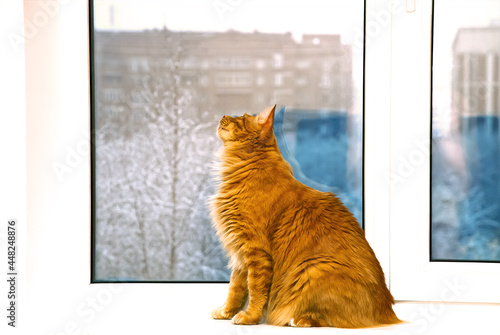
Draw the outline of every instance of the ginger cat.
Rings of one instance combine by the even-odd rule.
[[[230,257],[231,275],[227,300],[223,306],[213,311],[213,319],[233,319],[233,323],[242,325],[257,324],[264,318],[268,324],[305,327],[316,326],[330,326],[346,328],[359,328],[401,323],[393,311],[394,300],[386,285],[383,272],[356,219],[334,194],[320,192],[301,183],[294,178],[291,166],[282,158],[273,130],[275,106],[255,116],[246,114],[240,117],[223,116],[218,127],[218,136],[223,142],[218,170],[220,181],[217,192],[210,200],[211,213],[217,233]]]

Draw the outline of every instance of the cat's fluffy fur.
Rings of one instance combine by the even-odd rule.
[[[356,219],[334,194],[320,192],[302,184],[294,178],[292,170],[279,151],[273,129],[275,106],[255,116],[246,114],[241,117],[223,116],[218,128],[218,135],[224,145],[220,153],[220,165],[218,169],[220,180],[217,192],[210,202],[211,212],[215,228],[229,256],[232,271],[226,303],[211,314],[214,319],[233,319],[234,324],[257,324],[264,317],[268,324],[300,326],[330,326],[352,328],[377,326],[401,322],[392,310],[394,300],[386,285],[383,272]]]

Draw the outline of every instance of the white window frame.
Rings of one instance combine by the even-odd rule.
[[[391,184],[389,197],[390,211],[390,275],[391,291],[397,300],[423,301],[500,303],[500,263],[444,262],[430,262],[430,165],[429,146],[430,142],[431,74],[431,42],[432,0],[415,0],[416,11],[409,13],[403,13],[404,18],[393,18],[392,25],[391,57],[392,61],[391,76],[390,164],[389,173]]]
[[[12,60],[25,56],[25,63],[13,62],[13,72],[23,78],[11,87],[14,97],[25,98],[26,104],[0,100],[1,107],[24,114],[10,123],[1,122],[2,130],[11,128],[13,151],[2,151],[2,156],[18,151],[23,152],[26,137],[26,175],[22,166],[16,171],[9,170],[10,181],[7,187],[14,188],[27,184],[25,193],[21,190],[10,203],[17,202],[9,210],[2,208],[2,226],[9,215],[17,215],[21,225],[20,243],[19,322],[24,333],[37,334],[113,334],[163,334],[170,329],[176,329],[178,334],[192,333],[218,334],[223,333],[250,334],[253,328],[228,327],[228,323],[192,319],[190,315],[209,317],[210,309],[223,302],[227,286],[223,284],[90,284],[90,189],[89,112],[88,1],[53,1],[51,6],[41,12],[38,1],[24,0],[24,8],[14,1],[1,1],[1,14],[8,5],[9,13],[19,23],[38,24],[36,33],[25,40],[20,50],[1,49]],[[416,138],[428,138],[429,110],[430,0],[417,0],[415,13],[400,12],[380,21],[381,32],[367,37],[365,84],[365,208],[366,236],[377,254],[396,299],[418,301],[442,301],[499,302],[500,264],[485,264],[428,262],[428,244],[429,163],[425,162],[408,178],[394,189],[389,188],[386,174],[398,169],[398,155],[410,155]],[[372,21],[390,5],[390,0],[367,0],[367,18]],[[55,162],[65,166],[71,171],[61,176],[54,171]],[[18,330],[2,326],[10,334],[18,334]],[[24,159],[22,153],[15,161],[22,165]],[[2,32],[12,32],[11,28],[1,25]],[[461,281],[454,286],[456,277]],[[0,287],[5,293],[3,280]]]

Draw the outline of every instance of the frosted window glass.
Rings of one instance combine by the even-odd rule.
[[[500,107],[500,1],[473,0],[465,1],[435,0],[434,5],[432,135],[432,199],[431,260],[500,261],[500,135],[499,131]]]
[[[256,114],[269,105],[286,106],[276,117],[275,130],[283,154],[293,167],[297,178],[312,187],[337,193],[362,223],[362,132],[363,46],[364,2],[359,0],[325,1],[247,1],[243,2],[193,1],[139,1],[115,2],[96,0],[93,4],[93,138],[93,281],[226,281],[230,278],[226,258],[211,223],[205,200],[215,192],[210,169],[220,140],[216,136],[216,125],[223,115]]]

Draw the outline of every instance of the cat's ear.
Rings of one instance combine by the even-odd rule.
[[[276,106],[275,104],[274,106],[266,108],[263,112],[259,113],[257,118],[258,120],[259,125],[260,125],[264,128],[268,128],[268,129],[272,128],[274,119],[274,115]]]

